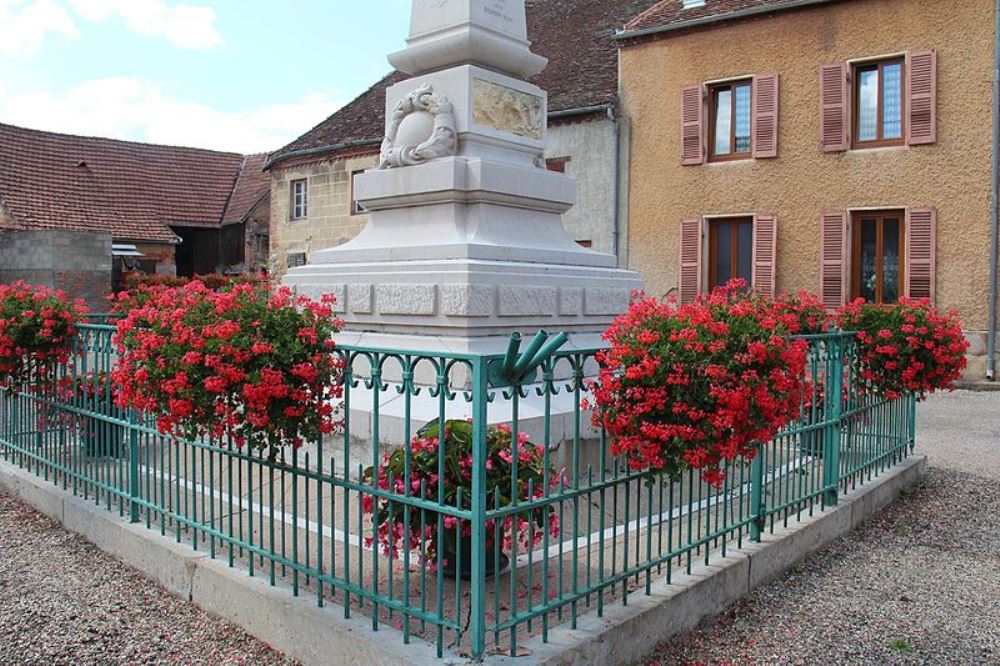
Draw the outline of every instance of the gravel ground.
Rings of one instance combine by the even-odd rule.
[[[11,496],[0,493],[0,664],[141,664],[158,663],[181,664],[290,664],[295,663],[233,626],[210,616],[90,544]]]
[[[721,615],[660,646],[646,664],[1000,664],[1000,439],[1000,393],[955,393],[939,396],[918,407],[918,451],[928,455],[931,467],[923,483],[860,529],[799,565],[779,580],[759,589]]]

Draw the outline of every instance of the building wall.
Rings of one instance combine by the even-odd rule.
[[[156,275],[176,276],[175,252],[176,246],[172,244],[154,243],[139,243],[135,243],[137,250],[143,254],[142,261],[154,261],[154,270]]]
[[[621,51],[621,80],[624,109],[631,121],[628,264],[642,274],[650,293],[662,293],[678,284],[678,226],[683,218],[742,212],[775,213],[778,220],[777,289],[819,289],[820,212],[866,207],[934,206],[938,211],[936,303],[958,311],[967,329],[984,330],[987,321],[990,217],[991,81],[993,52],[993,3],[986,0],[941,3],[936,0],[856,0],[799,10],[791,10],[628,46]],[[937,142],[933,145],[824,153],[819,146],[819,67],[824,64],[930,47],[937,50]],[[780,79],[778,158],[688,166],[680,165],[680,94],[681,86],[751,74],[778,72]]]
[[[377,155],[370,154],[272,169],[270,254],[271,274],[279,279],[287,270],[290,253],[304,253],[308,262],[313,252],[342,244],[355,237],[365,225],[368,218],[367,214],[352,215],[350,210],[351,194],[350,173],[377,166]],[[303,178],[308,179],[308,215],[306,219],[291,220],[291,182]]]
[[[614,253],[613,241],[614,183],[614,123],[606,119],[589,119],[579,122],[549,125],[545,155],[547,159],[570,157],[565,164],[565,172],[577,181],[577,203],[563,215],[563,223],[572,239],[576,241],[590,241],[592,249],[599,252]]]
[[[22,280],[35,285],[42,285],[65,291],[70,297],[83,299],[93,312],[107,311],[107,298],[110,293],[112,265],[111,250],[112,240],[110,234],[50,230],[16,231],[0,231],[0,282],[7,283]]]
[[[272,169],[270,260],[272,274],[279,279],[288,270],[289,254],[305,253],[307,262],[314,251],[343,244],[357,235],[368,221],[368,215],[350,215],[351,193],[350,176],[352,172],[376,167],[377,155],[369,154]],[[583,121],[550,125],[545,158],[567,158],[565,172],[577,179],[578,203],[564,215],[564,223],[572,240],[590,241],[594,250],[613,253],[613,198],[611,194],[614,181],[614,123],[605,119],[588,119]],[[303,220],[291,220],[291,181],[304,178],[309,181],[308,218]]]

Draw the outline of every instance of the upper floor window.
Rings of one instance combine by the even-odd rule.
[[[291,187],[291,219],[295,220],[304,219],[308,216],[308,183],[307,179],[292,180]]]
[[[554,157],[545,159],[546,168],[547,170],[560,173],[566,173],[566,168],[567,164],[570,160],[570,157]]]
[[[779,83],[777,74],[760,74],[723,83],[708,83],[686,86],[681,89],[681,165],[699,165],[707,161],[772,158],[778,156],[778,129]]]
[[[900,58],[854,65],[854,129],[853,133],[855,147],[864,147],[886,145],[902,145],[904,141],[904,61]]]
[[[355,177],[360,174],[363,174],[365,170],[356,170],[351,172],[351,182],[350,187],[351,191],[350,214],[355,215],[363,214],[367,213],[367,209],[357,201],[355,197],[354,188]]]
[[[721,160],[747,158],[751,157],[751,111],[752,83],[749,79],[712,86],[710,90],[710,134],[709,141],[710,149],[709,160]]]
[[[931,144],[936,142],[937,114],[937,62],[935,50],[908,51],[903,55],[859,61],[845,61],[821,65],[819,73],[820,123],[820,147],[825,152],[839,152],[854,148]]]

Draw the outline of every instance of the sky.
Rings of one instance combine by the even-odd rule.
[[[0,122],[43,130],[248,153],[272,151],[292,141],[379,80],[390,70],[385,54],[403,48],[408,26],[411,0],[0,0]]]

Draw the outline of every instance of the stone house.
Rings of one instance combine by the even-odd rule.
[[[270,178],[261,171],[265,155],[249,155],[59,134],[0,124],[0,227],[9,233],[46,230],[110,235],[114,247],[119,247],[112,269],[116,273],[124,269],[160,274],[188,276],[195,273],[258,271],[266,267],[269,226]],[[59,252],[73,252],[65,246]]]
[[[767,291],[807,289],[818,293],[831,309],[857,297],[888,304],[904,295],[932,298],[939,307],[957,310],[972,342],[970,376],[984,375],[990,294],[992,118],[996,115],[991,85],[994,74],[994,1],[943,2],[932,0],[706,0],[664,0],[630,21],[619,35],[622,111],[631,129],[627,249],[630,268],[639,271],[653,294],[677,289],[684,300],[737,276]]]
[[[530,81],[548,91],[549,108],[546,158],[549,168],[565,172],[577,179],[578,203],[564,215],[564,223],[574,240],[595,250],[617,255],[624,263],[625,208],[628,125],[618,113],[618,55],[613,33],[632,17],[654,5],[656,0],[527,0],[528,33],[534,52],[549,59],[548,67]],[[405,78],[395,71],[305,134],[270,156],[265,167],[272,175],[271,272],[280,277],[290,267],[307,263],[313,252],[344,243],[359,233],[367,221],[367,214],[353,201],[352,175],[375,166],[384,131],[385,89]]]

